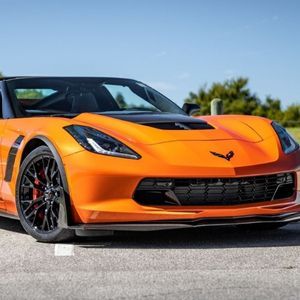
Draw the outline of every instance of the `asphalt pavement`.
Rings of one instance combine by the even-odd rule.
[[[18,221],[0,218],[0,299],[147,299],[293,299],[300,299],[300,224],[292,224],[278,230],[265,232],[244,231],[233,227],[146,233],[124,233],[109,237],[87,239],[79,238],[68,244],[48,244],[38,243],[24,232]]]

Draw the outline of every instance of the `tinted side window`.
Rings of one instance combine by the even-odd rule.
[[[28,106],[29,107],[56,93],[57,93],[57,91],[49,88],[33,89],[35,88],[24,88],[20,89],[15,89],[15,93],[16,97],[21,104],[27,107]]]

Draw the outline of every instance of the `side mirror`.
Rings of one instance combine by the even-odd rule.
[[[197,104],[191,103],[184,103],[182,109],[184,112],[191,116],[198,112],[199,112],[200,108],[201,107]]]

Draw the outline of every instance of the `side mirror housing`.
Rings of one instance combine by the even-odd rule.
[[[191,103],[184,103],[182,109],[184,112],[191,116],[198,112],[199,112],[200,108],[201,107],[197,104]]]

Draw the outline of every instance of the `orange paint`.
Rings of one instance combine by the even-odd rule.
[[[177,220],[189,220],[203,218],[229,217],[259,215],[273,215],[290,212],[300,212],[300,205],[294,201],[300,193],[300,150],[290,154],[284,154],[277,136],[267,119],[249,116],[210,116],[200,117],[216,128],[205,130],[163,130],[116,119],[106,116],[84,113],[73,119],[44,117],[38,117],[1,120],[2,147],[1,152],[1,210],[16,215],[15,195],[16,181],[20,167],[22,154],[27,143],[37,136],[44,136],[52,143],[63,161],[70,192],[73,223],[102,223]],[[140,181],[145,178],[228,178],[274,174],[296,171],[296,182],[295,191],[292,197],[266,202],[228,206],[142,206],[133,199],[133,195]],[[107,156],[86,151],[63,127],[72,124],[90,126],[116,138],[142,156],[136,160]],[[3,180],[7,164],[9,150],[15,140],[20,134],[25,136],[16,157],[11,181],[7,182]],[[223,154],[233,151],[234,155],[230,161],[213,155],[211,151]]]

